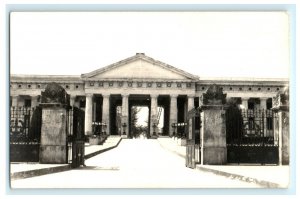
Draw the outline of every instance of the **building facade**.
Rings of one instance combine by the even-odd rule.
[[[85,112],[85,134],[90,135],[94,133],[93,126],[96,123],[101,124],[102,131],[110,135],[118,135],[125,134],[130,137],[131,125],[129,121],[131,116],[131,106],[145,106],[149,108],[149,136],[152,136],[159,132],[157,128],[161,112],[159,108],[163,109],[163,127],[161,131],[163,135],[173,135],[174,131],[174,124],[184,123],[186,119],[188,111],[202,104],[201,96],[207,90],[210,85],[215,84],[221,88],[226,95],[226,100],[233,99],[239,103],[244,109],[271,109],[273,105],[273,98],[279,93],[283,92],[288,86],[288,79],[269,79],[247,78],[202,78],[179,69],[159,61],[147,56],[143,53],[137,53],[136,55],[97,70],[78,76],[68,76],[24,75],[11,74],[10,81],[10,106],[17,106],[34,107],[39,105],[41,93],[49,83],[55,82],[61,85],[67,92],[70,96],[70,105],[83,109]],[[117,121],[117,114],[121,117],[121,121]]]

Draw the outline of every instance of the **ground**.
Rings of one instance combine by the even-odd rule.
[[[191,169],[185,167],[185,159],[176,155],[166,150],[160,146],[157,140],[151,139],[124,139],[117,148],[86,160],[86,166],[73,170],[19,180],[13,180],[11,184],[13,188],[250,188],[259,187],[257,184],[244,182],[234,179],[227,178],[222,176],[218,176],[214,174]]]

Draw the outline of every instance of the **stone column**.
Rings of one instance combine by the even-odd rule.
[[[203,140],[201,144],[201,160],[202,164],[209,165],[223,165],[227,163],[226,133],[225,116],[225,112],[224,105],[226,101],[226,94],[223,94],[222,90],[216,85],[213,85],[208,88],[207,92],[203,94],[203,102],[204,104],[200,107],[203,111],[203,118],[202,123],[203,133],[202,138]]]
[[[123,136],[125,134],[128,138],[129,134],[127,133],[129,133],[128,128],[129,130],[129,120],[128,115],[129,117],[129,112],[128,105],[129,107],[128,100],[129,95],[127,94],[123,94],[122,97],[122,112],[121,125],[122,127],[121,131]]]
[[[267,103],[267,99],[269,98],[260,98],[260,108],[263,112],[264,116],[263,114],[264,117],[263,118],[264,130],[263,128],[264,137],[268,136],[267,135],[267,120],[266,115]]]
[[[86,98],[85,115],[85,135],[91,135],[93,134],[92,129],[92,114],[93,106],[92,108],[93,104],[93,94],[86,94]]]
[[[172,136],[173,136],[174,128],[172,126],[173,123],[177,123],[177,111],[178,113],[177,106],[177,96],[179,95],[170,95],[170,115],[169,120],[170,118],[169,127],[169,135]],[[177,130],[175,127],[175,136],[177,131]]]
[[[38,106],[38,96],[31,96],[31,107],[35,107]]]
[[[284,94],[279,94],[274,98],[273,107],[272,109],[276,112],[277,112],[277,117],[275,122],[274,123],[274,127],[275,137],[277,134],[278,138],[279,156],[279,164],[282,165],[289,165],[289,155],[290,153],[289,148],[290,146],[289,141],[290,143],[289,134],[289,94],[287,89]],[[276,137],[274,139],[276,142]]]
[[[70,98],[70,106],[75,106],[75,102],[76,96],[75,95],[71,95]]]
[[[67,111],[69,104],[69,96],[61,86],[56,83],[52,83],[47,85],[44,92],[42,92],[42,98],[40,106],[42,107],[42,116],[41,135],[41,139],[39,157],[39,162],[49,164],[66,164],[68,160],[67,161],[67,157],[68,149],[66,144],[67,142]]]
[[[12,97],[11,95],[12,101],[11,107],[12,106],[13,107],[17,107],[18,106],[19,96],[17,95],[13,95]]]
[[[103,104],[102,119],[102,123],[105,123],[106,124],[106,128],[105,129],[106,135],[110,135],[110,95],[108,94],[104,95],[103,96]]]
[[[189,111],[193,109],[194,107],[194,95],[188,95],[188,104],[187,108],[188,110],[186,111]],[[190,121],[186,121],[190,123],[190,125],[188,125],[187,134],[188,132],[187,138],[190,139],[192,138],[192,127],[193,129],[192,122]]]
[[[150,130],[150,136],[156,136],[158,132],[157,133],[158,128],[157,127],[158,123],[157,118],[157,99],[158,95],[153,94],[152,96],[151,94],[151,109]]]
[[[241,101],[242,99],[242,104],[245,109],[248,109],[248,102],[249,98],[242,97]]]

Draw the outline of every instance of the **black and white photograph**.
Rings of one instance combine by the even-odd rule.
[[[290,189],[290,146],[291,140],[290,125],[291,25],[291,15],[286,11],[122,11],[13,11],[9,13],[9,115],[8,122],[9,186],[11,190],[37,189],[105,189],[109,188],[124,189],[162,189],[209,188]]]

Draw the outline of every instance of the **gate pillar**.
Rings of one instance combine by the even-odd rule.
[[[61,86],[56,83],[51,83],[46,86],[45,90],[42,94],[42,100],[40,105],[42,108],[42,123],[41,132],[40,157],[40,163],[59,164],[67,164],[67,147],[66,143],[67,139],[67,111],[69,107],[69,96],[66,92]]]
[[[201,159],[202,164],[217,165],[222,165],[227,163],[226,135],[225,114],[225,107],[224,105],[226,101],[226,94],[223,94],[222,90],[217,85],[213,85],[208,88],[207,92],[203,94],[203,104],[201,108],[203,112],[203,117],[202,124],[203,132],[202,139],[203,139],[201,148],[202,152]]]
[[[273,108],[272,108],[278,115],[274,123],[274,129],[275,137],[278,137],[279,155],[279,164],[282,165],[289,165],[289,140],[290,142],[289,133],[289,90],[284,90],[286,91],[282,94],[277,94],[277,96],[273,98]]]

